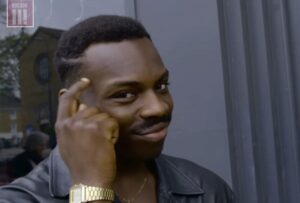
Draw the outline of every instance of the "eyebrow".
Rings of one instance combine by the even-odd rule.
[[[136,86],[140,85],[140,82],[134,81],[118,81],[116,82],[115,82],[109,87],[112,88],[126,86]],[[160,81],[168,77],[169,75],[169,70],[168,72],[167,68],[157,81]]]

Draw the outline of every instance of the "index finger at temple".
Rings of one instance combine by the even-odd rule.
[[[90,80],[86,78],[81,78],[81,79],[72,85],[64,94],[60,95],[58,109],[57,116],[57,120],[72,116],[71,115],[72,105],[75,101],[77,101],[81,93],[89,86],[90,82]]]

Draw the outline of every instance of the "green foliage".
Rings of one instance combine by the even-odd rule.
[[[5,24],[6,23],[6,19],[5,21],[6,17],[6,5],[4,0],[0,0],[0,24]]]
[[[2,39],[0,39],[0,91],[8,93],[9,92],[15,94],[19,92],[20,85],[19,80],[19,54],[26,44],[29,38],[29,35],[22,30],[19,34],[15,35],[11,35],[6,37]]]

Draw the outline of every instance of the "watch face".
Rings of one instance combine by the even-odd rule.
[[[77,188],[75,192],[74,190],[74,202],[76,203],[80,203],[81,201],[81,188]]]
[[[82,201],[82,189],[80,185],[72,187],[70,198],[71,198],[71,202],[74,203],[81,203]]]

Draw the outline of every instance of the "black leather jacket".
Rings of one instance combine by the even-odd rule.
[[[158,203],[233,203],[233,193],[224,181],[216,175],[208,170],[201,167],[189,161],[165,155],[161,155],[155,159],[155,165],[158,178]],[[66,166],[61,158],[57,149],[54,149],[47,160],[44,161],[40,164],[30,173],[25,177],[17,179],[12,183],[0,188],[0,203],[68,203],[68,195],[71,184],[71,180]],[[114,203],[119,203],[120,202],[117,197]]]

